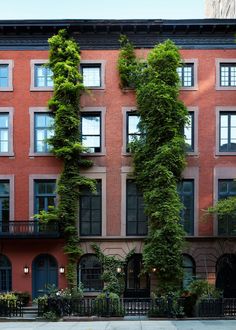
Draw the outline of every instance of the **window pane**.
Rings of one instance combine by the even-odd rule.
[[[7,64],[0,64],[0,87],[8,87],[9,83],[9,65]]]
[[[190,235],[194,235],[194,181],[192,180],[182,180],[182,181],[178,187],[178,190],[181,201],[183,204],[183,208],[181,212],[181,222],[183,226],[186,233]]]
[[[99,66],[90,67],[82,66],[83,84],[87,87],[100,87],[101,85],[101,80],[100,75],[101,67]]]
[[[100,116],[83,116],[82,114],[82,134],[85,135],[99,135],[100,133]]]
[[[128,118],[128,133],[131,134],[139,134],[140,132],[138,126],[138,125],[140,121],[140,116],[136,115],[129,115]]]

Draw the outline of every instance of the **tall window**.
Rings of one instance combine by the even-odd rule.
[[[82,130],[81,128],[82,142],[83,146],[87,148],[88,152],[94,153],[99,152],[101,152],[101,113],[82,113],[81,118],[81,122]]]
[[[37,87],[53,87],[53,75],[51,69],[45,66],[45,64],[35,64],[34,67],[34,86]]]
[[[0,232],[8,232],[9,230],[10,210],[9,206],[10,198],[10,187],[9,180],[1,180],[0,183]]]
[[[0,64],[0,88],[3,87],[3,88],[7,88],[9,85],[9,64]]]
[[[196,273],[196,268],[194,260],[189,255],[185,254],[183,256],[183,289],[189,288],[188,287],[191,282],[192,282],[195,277]]]
[[[103,283],[101,279],[102,271],[102,267],[99,261],[96,256],[91,254],[92,255],[83,255],[81,259],[78,266],[78,279],[79,283],[78,284],[82,283],[84,291],[86,292],[90,292],[101,291],[103,287]]]
[[[236,217],[234,216],[218,216],[218,234],[220,235],[235,236],[236,234]],[[222,180],[218,180],[218,199],[222,199],[227,198],[232,196],[236,196],[236,181],[232,179],[227,179]]]
[[[184,87],[193,87],[194,85],[194,64],[192,63],[185,63],[184,65],[178,68],[177,67],[177,72],[179,76],[181,86]]]
[[[83,82],[84,86],[91,88],[96,87],[101,87],[101,65],[99,64],[82,64],[81,66],[81,70],[83,78]]]
[[[140,121],[140,116],[135,113],[133,113],[127,112],[127,127],[126,132],[127,132],[126,137],[127,145],[126,147],[126,151],[129,152],[129,144],[137,138],[137,140],[140,136],[140,131],[138,127],[138,125]]]
[[[220,112],[220,128],[219,126],[220,131],[219,138],[220,136],[219,151],[226,152],[235,152],[236,150],[236,112]]]
[[[50,152],[51,148],[51,147],[48,143],[48,139],[53,136],[54,132],[53,126],[54,124],[54,119],[51,113],[35,113],[34,118],[34,126],[35,124],[34,131],[34,151],[40,153],[46,153]]]
[[[56,198],[56,181],[54,180],[35,180],[34,185],[34,214],[38,214],[43,210],[47,211],[49,208],[49,206],[55,206]]]
[[[8,153],[9,151],[9,114],[7,113],[0,113],[0,154],[3,153]]]
[[[220,66],[220,86],[225,87],[235,87],[236,85],[236,63],[221,63]]]
[[[178,187],[178,190],[181,201],[183,205],[183,207],[181,211],[181,224],[183,225],[185,232],[189,235],[193,235],[194,233],[194,180],[182,180]]]
[[[189,121],[187,125],[184,127],[184,131],[185,139],[187,150],[189,152],[193,152],[194,150],[194,112],[189,112],[188,118],[189,116]]]
[[[144,213],[144,205],[142,193],[138,190],[136,183],[132,180],[127,180],[126,185],[126,195],[127,193],[126,200],[126,234],[129,235],[141,236],[147,234],[147,217]]]
[[[12,269],[11,264],[8,258],[5,256],[1,254],[0,255],[0,292],[8,292],[12,290]]]
[[[92,193],[90,189],[86,187],[81,189],[80,204],[80,236],[101,236],[102,210],[102,195],[101,180],[97,180],[96,193]]]

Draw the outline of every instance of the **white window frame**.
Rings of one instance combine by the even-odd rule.
[[[8,86],[6,87],[0,87],[0,91],[13,91],[13,73],[14,61],[12,60],[0,60],[0,65],[3,64],[1,65],[6,65],[7,63],[8,67]]]
[[[5,156],[12,157],[14,156],[13,147],[13,122],[14,108],[12,107],[0,107],[0,114],[3,113],[8,113],[8,119],[9,117],[8,124],[9,122],[8,133],[8,152],[0,152],[0,157]]]
[[[29,155],[30,157],[39,156],[37,157],[44,156],[54,156],[53,153],[49,152],[48,153],[42,152],[35,152],[35,140],[34,138],[35,134],[34,130],[35,128],[34,122],[35,118],[35,113],[53,113],[48,108],[44,107],[31,107],[29,108],[30,122],[30,146]]]
[[[38,87],[35,86],[35,65],[43,65],[49,62],[48,59],[35,59],[30,61],[31,77],[30,87],[30,91],[53,91],[53,85],[51,88],[50,86]]]
[[[80,64],[81,68],[83,65],[87,65],[92,67],[93,65],[96,66],[100,65],[100,68],[101,86],[92,86],[90,87],[84,86],[88,89],[97,90],[101,90],[105,89],[105,71],[106,61],[104,60],[81,60]],[[82,76],[82,71],[80,68],[81,74]]]

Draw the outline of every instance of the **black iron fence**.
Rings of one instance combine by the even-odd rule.
[[[18,300],[17,301],[5,300],[0,300],[0,317],[23,317],[22,302]]]
[[[228,298],[212,299],[208,298],[210,299],[203,299],[198,303],[197,308],[197,315],[200,317],[232,317],[236,316],[236,298]]]

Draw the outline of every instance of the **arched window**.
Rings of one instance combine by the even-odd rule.
[[[196,269],[195,262],[192,257],[186,254],[184,254],[183,257],[183,288],[186,289],[195,277],[196,273]]]
[[[87,255],[82,256],[78,265],[78,278],[79,284],[82,283],[84,291],[87,292],[101,291],[103,287],[103,283],[101,279],[102,269],[101,265],[99,261],[95,255],[91,254],[87,254]]]
[[[9,260],[6,256],[2,255],[0,255],[0,293],[1,291],[4,292],[11,291],[12,289],[12,269],[11,264]]]

